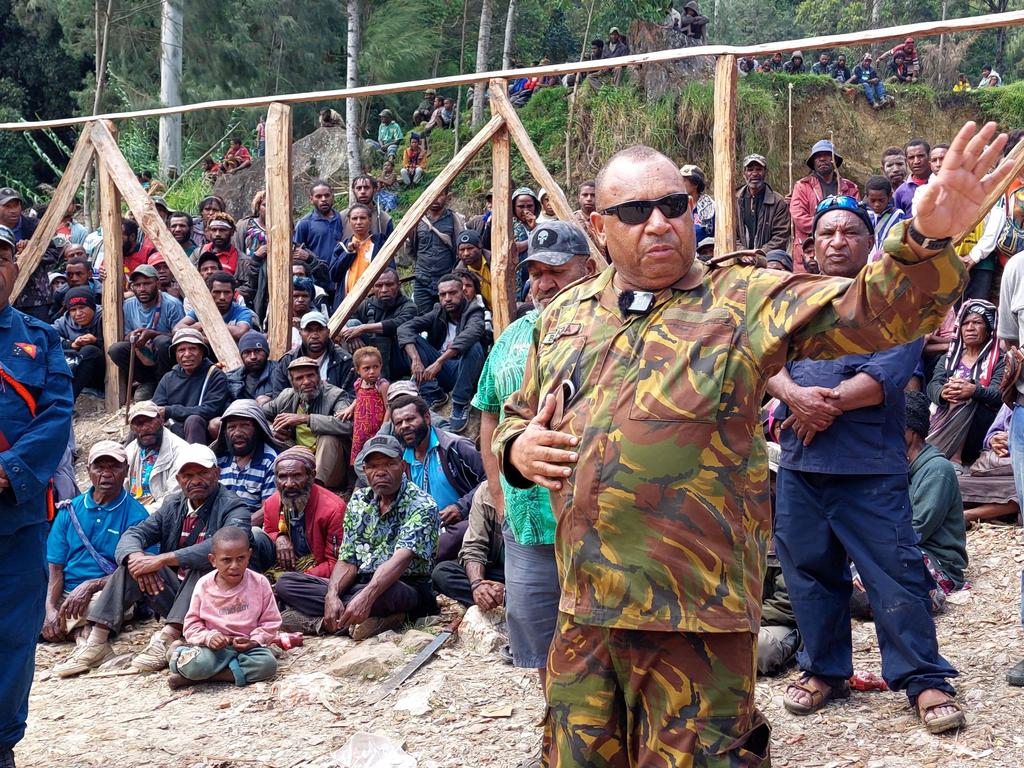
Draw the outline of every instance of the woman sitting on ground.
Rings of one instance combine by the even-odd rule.
[[[928,397],[939,407],[931,421],[931,430],[926,440],[953,462],[959,473],[976,460],[981,452],[982,442],[1001,404],[999,385],[1003,377],[1004,357],[999,347],[996,331],[996,307],[987,301],[974,299],[965,301],[957,318],[955,338],[946,356],[936,367],[934,375],[928,386]]]

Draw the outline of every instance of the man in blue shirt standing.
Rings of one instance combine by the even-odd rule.
[[[43,638],[51,642],[58,642],[76,637],[85,625],[85,617],[93,597],[103,589],[110,574],[116,569],[115,550],[121,535],[130,527],[149,517],[145,507],[127,493],[124,486],[128,471],[127,451],[119,442],[104,440],[94,444],[88,455],[88,471],[92,487],[68,502],[62,502],[47,539],[47,561],[49,565],[49,578],[46,601],[46,618],[42,631]]]
[[[15,236],[10,229],[0,226],[0,382],[0,491],[0,628],[6,663],[0,667],[0,768],[15,768],[13,749],[24,735],[35,660],[35,646],[45,615],[45,547],[52,494],[49,490],[50,481],[67,445],[71,429],[73,399],[71,377],[56,330],[44,322],[21,313],[10,305],[10,296],[18,274]]]
[[[914,372],[924,344],[920,340],[882,352],[844,356],[832,361],[803,360],[791,363],[768,382],[768,392],[783,401],[775,416],[782,422],[780,467],[777,478],[775,530],[776,549],[804,645],[797,658],[802,674],[785,692],[784,705],[792,714],[807,715],[823,707],[829,700],[849,697],[848,679],[853,672],[850,616],[851,576],[848,559],[855,563],[875,615],[884,678],[892,691],[904,690],[928,731],[938,733],[964,726],[965,719],[948,679],[958,674],[939,653],[928,592],[935,586],[924,565],[912,521],[906,452],[904,389]],[[873,244],[873,231],[869,215],[849,196],[833,196],[818,204],[812,226],[816,259],[825,275],[851,278],[864,268]]]
[[[297,222],[293,237],[293,243],[314,254],[321,263],[329,264],[337,244],[342,240],[343,219],[334,208],[334,193],[329,183],[323,180],[316,180],[311,187],[310,199],[313,209]]]

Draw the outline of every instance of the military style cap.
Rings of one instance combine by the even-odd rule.
[[[551,221],[538,227],[530,234],[527,256],[521,263],[534,261],[552,266],[559,266],[567,263],[575,255],[590,255],[589,245],[585,233],[577,224],[561,221]]]

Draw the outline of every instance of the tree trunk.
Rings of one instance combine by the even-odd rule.
[[[181,100],[183,29],[183,0],[163,0],[161,32],[160,100],[162,106],[180,106]],[[159,121],[159,172],[162,178],[171,180],[181,171],[181,114],[161,117]]]
[[[346,81],[346,88],[354,88],[358,86],[358,59],[361,42],[361,0],[348,0],[347,74]],[[346,122],[348,166],[350,180],[362,173],[359,128],[359,105],[356,99],[349,97],[346,101]]]
[[[493,0],[482,0],[476,58],[476,73],[487,71],[488,67],[493,11]],[[478,130],[484,119],[484,104],[485,82],[480,82],[474,85],[472,120],[472,127],[474,131]]]
[[[514,27],[515,13],[517,0],[510,0],[507,13],[504,42],[502,62],[503,71],[511,68]]]

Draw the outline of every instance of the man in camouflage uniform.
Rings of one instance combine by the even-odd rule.
[[[1008,175],[1008,165],[986,176],[1004,142],[989,123],[977,136],[969,123],[955,139],[939,176],[925,189],[916,218],[889,237],[886,255],[853,279],[803,276],[739,265],[706,270],[694,260],[694,231],[681,177],[671,159],[643,146],[615,155],[599,176],[594,227],[609,250],[613,268],[569,288],[553,300],[536,325],[522,388],[506,404],[507,417],[496,429],[493,446],[509,483],[519,488],[539,484],[549,488],[557,525],[555,544],[562,590],[560,625],[548,657],[547,755],[551,766],[707,766],[716,768],[765,764],[769,729],[754,705],[756,650],[765,549],[770,533],[766,445],[758,424],[766,380],[791,359],[861,353],[902,343],[935,328],[966,282],[965,269],[943,240],[971,225],[986,194]]]

